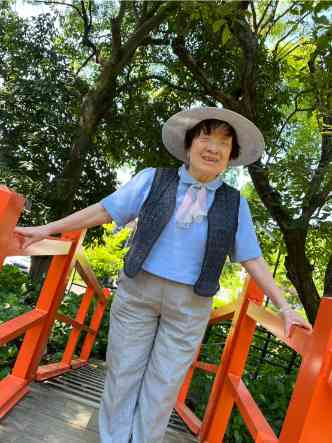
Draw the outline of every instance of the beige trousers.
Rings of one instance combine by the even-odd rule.
[[[193,292],[192,286],[178,283],[142,271],[134,278],[129,278],[122,272],[120,276],[117,293],[111,307],[110,323],[107,353],[107,371],[104,391],[99,414],[99,430],[102,443],[128,443],[131,437],[133,443],[162,443],[171,412],[175,404],[178,392],[203,336],[209,319],[212,302],[212,298],[201,297]]]

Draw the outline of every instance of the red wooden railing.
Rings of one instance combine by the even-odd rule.
[[[24,206],[24,198],[4,187],[0,187],[0,267],[6,256],[15,255],[50,255],[54,256],[52,260],[35,308],[31,311],[10,320],[0,325],[0,345],[4,345],[19,336],[24,334],[24,338],[11,373],[0,382],[0,419],[13,408],[18,401],[28,392],[28,385],[33,380],[44,380],[87,364],[105,309],[107,301],[111,295],[110,291],[101,287],[85,258],[81,246],[86,231],[74,232],[63,235],[60,239],[49,238],[34,244],[22,251],[20,247],[19,237],[13,232]],[[72,326],[68,341],[61,362],[42,366],[39,365],[55,320],[59,320]],[[75,318],[75,320],[58,312],[71,272],[75,267],[87,285],[87,288]],[[73,357],[81,331],[86,333],[79,357],[76,361]],[[89,326],[84,324],[93,297],[98,298]]]
[[[199,441],[206,443],[222,443],[233,406],[237,407],[255,443],[332,443],[332,298],[326,297],[322,299],[312,332],[296,326],[290,338],[284,336],[283,323],[279,316],[272,313],[262,306],[263,292],[252,279],[248,279],[238,302],[213,311],[210,325],[231,318],[232,322],[219,365],[209,364],[199,361],[199,351],[188,372],[179,394],[176,407],[177,411],[193,432],[199,437]],[[279,437],[277,437],[242,380],[242,376],[257,322],[302,356],[302,363],[297,375],[297,379]],[[198,369],[216,374],[202,422],[185,404],[194,371]]]
[[[233,319],[219,365],[210,364],[200,361],[198,352],[186,376],[178,397],[176,407],[179,414],[203,443],[222,443],[233,406],[237,407],[255,443],[331,443],[332,436],[332,297],[323,297],[312,333],[297,326],[289,339],[284,336],[282,319],[262,307],[263,293],[253,279],[248,279],[241,296],[236,303],[214,310],[211,316],[210,324]],[[78,367],[87,363],[110,293],[100,286],[84,257],[81,246],[85,232],[75,232],[61,236],[61,240],[47,239],[24,250],[24,255],[54,255],[35,309],[0,325],[0,345],[4,344],[18,336],[24,334],[24,339],[11,374],[0,382],[0,419],[28,392],[28,385],[33,380],[43,380]],[[279,437],[274,432],[243,382],[242,377],[257,322],[302,356],[302,363]],[[0,186],[0,266],[5,256],[22,254],[18,240],[13,233],[24,204],[24,198]],[[216,374],[203,420],[199,420],[185,404],[193,374],[198,369]],[[61,361],[55,364],[38,367],[55,319],[71,324],[72,330]],[[75,320],[57,313],[71,272],[75,266],[88,286]],[[91,301],[94,296],[99,299],[89,327],[83,324]],[[87,332],[80,356],[76,361],[72,359],[80,333],[83,329]]]

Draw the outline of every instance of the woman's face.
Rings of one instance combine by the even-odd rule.
[[[225,130],[221,128],[215,128],[210,134],[206,134],[202,131],[200,135],[194,139],[188,152],[189,158],[189,174],[196,178],[198,181],[205,182],[213,180],[227,168],[229,162],[232,149],[232,137],[225,135]]]

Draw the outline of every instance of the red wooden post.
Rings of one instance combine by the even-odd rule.
[[[201,345],[196,352],[196,353],[192,363],[186,375],[178,395],[177,401],[183,403],[184,403],[187,397],[190,387],[191,382],[193,377],[195,366],[195,365],[199,358],[201,349]]]
[[[88,360],[94,344],[100,324],[102,320],[106,306],[106,302],[108,298],[112,295],[108,289],[104,288],[103,292],[104,294],[104,299],[100,298],[97,303],[96,309],[92,317],[91,322],[89,326],[94,332],[87,332],[82,348],[79,360],[82,363]]]
[[[210,443],[220,443],[226,431],[229,419],[234,403],[234,398],[231,387],[227,379],[229,373],[241,377],[244,369],[249,349],[255,330],[256,322],[246,315],[250,301],[254,301],[261,305],[263,298],[263,291],[258,287],[253,279],[249,279],[246,283],[243,293],[239,301],[239,306],[235,313],[218,370],[214,382],[200,433],[200,437],[201,441],[207,441]]]
[[[201,422],[191,410],[186,406],[185,401],[187,397],[190,387],[192,379],[194,374],[195,366],[199,358],[200,352],[201,347],[200,346],[195,355],[193,362],[186,375],[183,383],[179,392],[176,404],[176,410],[179,416],[184,420],[193,433],[198,434],[201,427]]]
[[[64,352],[61,363],[64,365],[71,365],[72,358],[79,338],[81,331],[75,328],[71,332]],[[76,315],[75,320],[83,324],[89,309],[90,304],[93,298],[94,292],[92,288],[88,287],[82,301],[79,309]]]
[[[4,187],[0,187],[0,268],[5,255],[12,255],[29,254],[36,255],[54,255],[36,306],[34,310],[9,321],[0,326],[0,343],[6,343],[20,335],[25,334],[12,373],[0,382],[0,419],[28,392],[27,384],[35,378],[40,380],[48,378],[67,371],[76,366],[86,364],[93,346],[104,312],[107,299],[110,294],[108,290],[103,290],[85,258],[81,246],[86,230],[69,233],[62,236],[60,242],[52,239],[44,240],[28,248],[24,251],[20,250],[19,238],[13,232],[24,204],[24,198]],[[89,287],[76,316],[76,320],[57,314],[71,271],[79,258],[85,278]],[[73,324],[74,329],[70,336],[62,361],[54,364],[38,367],[41,358],[56,317],[63,318],[63,321]],[[88,330],[81,354],[81,358],[78,363],[71,360],[79,337],[79,333],[83,328]],[[89,329],[83,325],[94,292],[99,299]]]
[[[310,341],[309,342],[299,370],[297,380],[280,435],[279,442],[284,443],[294,442],[301,443],[310,443],[314,442],[325,443],[331,443],[332,439],[332,385],[331,381],[332,365],[332,298],[328,297],[323,297],[321,301]]]
[[[10,243],[14,241],[13,235],[13,231],[21,214],[23,208],[25,203],[25,199],[20,195],[13,192],[4,186],[0,186],[0,272],[1,270],[2,264],[6,256],[6,252]]]
[[[83,232],[69,233],[62,236],[61,239],[73,241],[69,254],[65,256],[57,256],[53,257],[52,261],[37,304],[36,309],[47,313],[47,317],[44,322],[28,330],[26,333],[12,373],[15,376],[30,381],[34,378],[51,330],[57,310],[62,299],[70,274],[75,262],[75,253],[80,247],[86,231]]]

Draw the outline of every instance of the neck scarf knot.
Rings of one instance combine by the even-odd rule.
[[[208,214],[208,190],[215,192],[224,182],[218,177],[211,181],[204,183],[199,182],[193,177],[189,173],[184,165],[179,168],[178,173],[180,177],[180,183],[188,185],[188,188],[181,204],[177,210],[175,215],[176,221],[176,226],[180,228],[189,228],[192,223],[201,223]]]
[[[176,215],[176,223],[177,227],[184,228],[188,228],[193,223],[201,223],[206,216],[208,211],[207,204],[207,187],[197,182],[191,185],[188,189],[180,206],[177,210]]]

